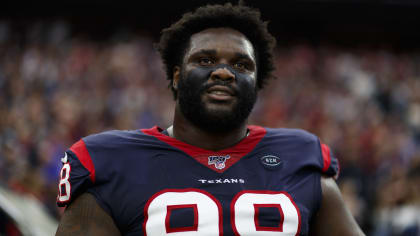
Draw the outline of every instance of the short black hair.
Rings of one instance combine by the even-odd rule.
[[[241,2],[237,5],[232,5],[230,2],[223,5],[208,5],[197,8],[195,11],[186,13],[176,22],[169,27],[162,30],[161,36],[157,47],[163,61],[167,77],[170,82],[169,86],[172,90],[175,98],[178,96],[172,85],[174,67],[182,65],[186,50],[189,45],[190,37],[194,34],[209,28],[216,28],[223,27],[235,29],[245,35],[252,44],[256,53],[257,69],[257,88],[260,89],[266,84],[267,79],[273,77],[272,72],[274,71],[273,54],[273,50],[276,44],[275,38],[269,33],[267,28],[268,22],[262,20],[260,15],[260,10],[246,6]]]

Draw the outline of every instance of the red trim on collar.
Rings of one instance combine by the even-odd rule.
[[[263,127],[250,125],[248,127],[249,131],[249,135],[234,146],[222,150],[216,151],[208,150],[204,149],[185,143],[174,138],[168,136],[161,133],[162,129],[160,127],[156,126],[150,129],[142,129],[141,131],[144,133],[155,137],[161,141],[166,143],[182,151],[193,158],[200,163],[209,168],[219,173],[222,173],[228,169],[246,155],[251,152],[264,136],[267,131]],[[220,169],[216,168],[216,164],[209,164],[209,156],[217,156],[224,157],[228,156],[230,157],[224,161],[224,167]],[[221,167],[219,164],[219,168]]]

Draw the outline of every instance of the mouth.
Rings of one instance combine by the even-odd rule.
[[[220,101],[224,101],[232,99],[235,95],[235,94],[229,87],[218,85],[216,85],[211,87],[206,91],[209,97],[214,100]]]
[[[211,87],[207,90],[208,95],[209,94],[224,96],[234,96],[234,92],[228,87],[220,85],[216,85]]]

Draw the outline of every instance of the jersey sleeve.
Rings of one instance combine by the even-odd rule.
[[[339,173],[339,163],[337,159],[333,154],[329,146],[319,141],[320,153],[321,153],[322,173],[327,176],[333,177],[337,180]]]
[[[63,207],[69,205],[77,196],[86,191],[89,187],[93,185],[95,181],[95,169],[93,163],[86,146],[85,142],[81,139],[72,146],[66,151],[64,156],[61,160],[63,164],[60,172],[59,179],[57,202],[57,206]]]

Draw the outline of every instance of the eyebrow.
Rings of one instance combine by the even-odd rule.
[[[248,55],[249,54],[239,53],[235,53],[235,56],[239,59],[246,59],[252,61],[253,61],[255,60]]]
[[[195,52],[191,55],[204,54],[214,56],[217,54],[217,51],[213,49],[204,49],[200,50],[196,52]]]
[[[199,55],[206,55],[214,57],[217,55],[217,51],[213,49],[202,49],[198,51],[191,54],[190,57],[193,58]],[[236,52],[235,55],[235,60],[241,59],[252,62],[252,64],[256,66],[256,61],[251,57],[247,54],[239,52]]]
[[[192,55],[203,54],[214,56],[217,55],[217,51],[213,49],[203,49],[193,53]],[[246,60],[254,61],[248,54],[236,52],[235,55],[238,59],[248,59]]]

